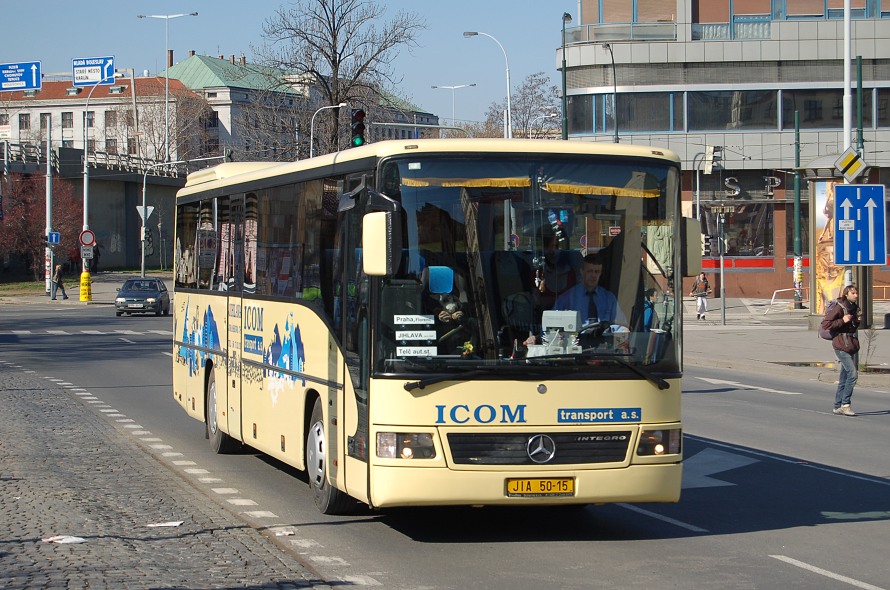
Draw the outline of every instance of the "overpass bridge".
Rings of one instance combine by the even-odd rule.
[[[100,268],[139,268],[141,264],[141,233],[142,222],[138,207],[142,205],[143,180],[146,184],[146,206],[155,208],[147,222],[152,247],[147,249],[145,265],[149,268],[171,268],[174,230],[173,226],[175,194],[184,184],[188,172],[207,166],[209,162],[183,163],[164,166],[162,162],[130,155],[99,152],[89,152],[87,162],[89,169],[89,228],[95,232],[100,254]],[[61,147],[48,152],[45,145],[0,141],[0,172],[6,180],[10,174],[45,174],[48,157],[55,176],[71,184],[75,194],[83,194],[83,150]],[[79,265],[78,236],[61,236],[61,242],[56,251],[57,259]],[[6,190],[0,181],[0,194]]]

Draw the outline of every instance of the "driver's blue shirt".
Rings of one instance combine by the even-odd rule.
[[[573,288],[561,294],[557,299],[553,310],[577,310],[580,314],[582,323],[586,324],[590,321],[606,321],[614,323],[627,325],[627,320],[625,315],[618,306],[616,297],[609,291],[599,286],[596,287],[593,293],[593,297],[596,307],[597,317],[593,318],[590,314],[589,303],[590,295],[583,284],[576,284]]]

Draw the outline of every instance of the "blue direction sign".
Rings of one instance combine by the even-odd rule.
[[[834,226],[835,234],[835,265],[883,265],[887,263],[885,187],[880,185],[844,184],[835,186]]]
[[[112,85],[115,83],[114,72],[114,56],[107,57],[85,58],[77,58],[72,60],[72,68],[73,86]]]
[[[38,89],[42,88],[41,62],[38,61],[34,62],[25,62],[0,64],[0,91],[17,91]]]

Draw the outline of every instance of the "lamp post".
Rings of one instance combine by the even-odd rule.
[[[531,132],[531,128],[537,120],[541,120],[553,118],[559,116],[559,113],[554,112],[551,113],[540,115],[533,118],[529,121],[528,126],[526,133],[526,138],[530,138]]]
[[[562,22],[562,66],[561,70],[562,84],[562,139],[567,141],[568,137],[567,106],[567,86],[566,63],[565,50],[566,52],[566,24],[571,23],[572,19],[571,14],[564,12]]]
[[[601,46],[610,53],[613,83],[613,108],[614,130],[614,143],[619,143],[618,126],[618,116],[617,93],[617,81],[613,49],[610,43],[605,43]]]
[[[506,85],[507,89],[506,102],[506,119],[505,138],[512,138],[512,124],[511,103],[510,90],[511,92],[509,65],[507,54],[500,42],[493,36],[484,32],[470,31],[466,31],[462,35],[467,38],[480,35],[485,36],[493,40],[501,49],[504,55],[506,67]]]
[[[455,126],[455,90],[468,87],[474,87],[477,85],[474,83],[469,84],[465,84],[448,86],[444,85],[432,85],[431,88],[434,89],[450,89],[452,92],[452,117],[451,122],[452,126]]]
[[[88,94],[85,107],[83,122],[83,225],[83,231],[89,230],[89,189],[88,140],[89,105],[92,94],[97,87],[103,84],[107,78],[99,78],[92,86]],[[81,285],[88,284],[90,280],[88,259],[82,258],[82,264]],[[91,290],[80,288],[80,301],[92,301]],[[124,75],[116,72],[112,76],[118,78]]]
[[[345,107],[347,103],[343,102],[336,105],[332,105],[324,106],[315,111],[311,119],[310,126],[310,158],[314,157],[314,123],[316,115],[320,112],[324,110]]]
[[[169,131],[169,57],[169,20],[187,16],[197,16],[199,12],[192,12],[190,13],[183,13],[168,15],[137,15],[137,18],[144,18],[163,19],[165,22],[165,86],[165,123],[164,127],[165,133],[165,161],[170,162]]]

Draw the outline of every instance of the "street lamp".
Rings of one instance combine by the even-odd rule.
[[[92,94],[97,87],[103,84],[107,78],[101,78],[92,85],[86,101],[85,110],[83,120],[83,225],[83,231],[89,230],[88,213],[89,215],[89,193],[88,134],[89,104]],[[81,284],[83,285],[85,279],[89,285],[89,264],[88,259],[82,257],[82,267]],[[92,301],[91,291],[85,291],[81,288],[80,293],[80,301]],[[115,78],[123,77],[123,74],[116,72],[112,75]]]
[[[462,35],[467,38],[480,35],[485,36],[493,40],[501,49],[504,55],[506,67],[506,84],[507,88],[506,105],[506,119],[505,138],[512,138],[512,125],[511,104],[510,91],[511,87],[510,82],[509,64],[506,52],[500,42],[493,36],[484,32],[466,31]]]
[[[449,86],[443,85],[432,85],[431,88],[434,89],[448,89],[452,90],[452,117],[451,122],[452,126],[455,126],[455,90],[468,87],[474,87],[477,85],[474,83],[469,84],[453,85]]]
[[[316,115],[320,112],[324,110],[345,107],[347,103],[343,102],[336,105],[332,105],[324,106],[315,111],[311,119],[310,128],[310,158],[314,157],[314,123]]]
[[[567,106],[567,88],[566,59],[565,55],[566,47],[566,24],[571,23],[573,18],[566,11],[563,15],[562,34],[562,66],[561,70],[562,82],[562,139],[567,141],[568,137]]]
[[[531,128],[537,120],[541,120],[553,118],[559,116],[559,113],[555,112],[551,113],[540,115],[533,118],[529,121],[527,130],[526,131],[526,138],[531,138]]]
[[[614,133],[614,143],[619,143],[618,126],[618,116],[617,93],[617,82],[614,56],[612,47],[610,43],[605,43],[601,46],[610,53],[613,83],[613,111]]]
[[[187,16],[198,16],[198,12],[193,12],[189,13],[184,13],[168,15],[137,15],[137,18],[144,18],[163,19],[165,23],[165,97],[165,161],[170,162],[169,131],[169,70],[170,66],[169,61],[169,45],[168,41],[169,37],[169,20]]]

